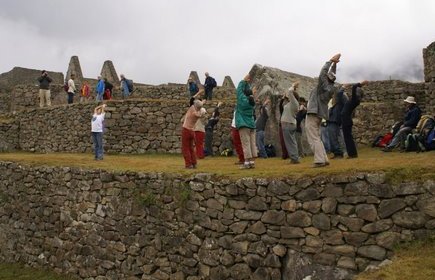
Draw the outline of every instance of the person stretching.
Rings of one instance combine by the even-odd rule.
[[[195,139],[194,127],[199,118],[201,118],[206,112],[201,101],[197,100],[193,100],[193,105],[189,107],[184,117],[184,122],[183,122],[181,139],[182,153],[184,158],[185,164],[185,168],[192,169],[196,168],[197,163],[196,158],[194,147]]]

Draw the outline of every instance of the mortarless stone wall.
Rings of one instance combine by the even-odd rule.
[[[83,279],[185,279],[189,280],[210,279],[273,279],[300,280],[309,275],[314,275],[312,279],[350,279],[355,273],[392,256],[392,248],[399,242],[429,236],[435,230],[435,182],[389,184],[384,174],[336,175],[330,178],[326,177],[275,180],[245,178],[236,181],[216,178],[206,174],[197,174],[187,178],[172,174],[152,173],[111,173],[100,170],[83,170],[75,168],[31,167],[1,161],[0,166],[0,262],[17,261],[33,266],[51,267],[60,272],[76,275]]]

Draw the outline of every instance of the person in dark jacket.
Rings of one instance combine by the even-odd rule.
[[[104,78],[104,84],[105,92],[104,90],[103,100],[108,100],[112,99],[113,85],[106,79],[108,78]]]
[[[355,109],[360,103],[363,96],[363,92],[361,88],[369,83],[367,81],[363,81],[363,82],[352,85],[352,93],[350,98],[344,103],[343,108],[341,112],[341,121],[343,132],[344,140],[349,159],[358,157],[357,149],[352,133],[353,122],[352,119],[353,113]]]
[[[407,109],[403,123],[399,130],[395,135],[390,144],[383,149],[384,152],[389,152],[391,151],[400,144],[402,149],[404,149],[404,145],[406,137],[417,125],[420,119],[421,115],[421,110],[416,104],[415,98],[409,95],[404,101],[407,107]]]
[[[51,101],[50,84],[52,80],[48,75],[47,71],[43,70],[41,73],[41,77],[38,80],[40,84],[39,94],[40,104],[40,108],[44,107],[44,102],[49,108],[51,105]]]
[[[213,88],[216,87],[216,82],[214,78],[210,76],[208,72],[205,73],[206,78],[204,83],[205,95],[205,100],[212,100],[212,96]]]
[[[219,121],[220,114],[219,109],[223,102],[219,102],[212,115],[205,127],[205,156],[213,156],[213,145],[212,147],[213,139],[213,132],[214,128],[217,124]]]
[[[329,138],[330,150],[333,154],[332,158],[343,158],[343,151],[340,145],[341,131],[341,113],[345,103],[347,102],[347,97],[344,92],[343,88],[336,93],[334,95],[332,99],[332,106],[329,110],[329,118],[327,128]]]
[[[193,79],[192,77],[189,77],[188,81],[188,85],[189,97],[191,98],[196,95],[199,91],[198,85],[196,83]]]
[[[264,144],[265,134],[266,124],[269,117],[269,113],[267,107],[268,103],[269,104],[270,100],[267,98],[264,102],[260,107],[260,113],[258,118],[257,118],[255,123],[256,127],[256,144],[258,151],[258,156],[262,158],[266,158],[268,157],[265,149],[265,142]]]
[[[302,122],[305,120],[307,111],[306,106],[306,101],[303,97],[299,97],[299,102],[300,106],[298,111],[296,115],[296,119],[297,123],[296,128],[296,138],[299,154],[300,157],[304,157],[306,155],[304,149],[302,142],[302,132],[303,134],[302,126]]]

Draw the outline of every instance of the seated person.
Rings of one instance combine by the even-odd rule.
[[[404,122],[397,133],[395,135],[390,144],[383,149],[384,152],[389,152],[391,151],[400,144],[402,149],[404,149],[404,145],[406,137],[417,125],[419,120],[421,116],[421,110],[416,104],[415,98],[409,95],[404,101],[407,107],[407,110],[405,115]]]

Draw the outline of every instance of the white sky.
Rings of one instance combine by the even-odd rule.
[[[337,52],[343,53],[337,75],[339,81],[348,82],[363,79],[375,80],[397,78],[413,81],[423,80],[422,49],[435,40],[435,0],[254,0],[7,0],[0,0],[0,72],[7,72],[15,66],[66,72],[71,55],[79,55],[83,73],[87,77],[97,77],[105,60],[112,60],[118,73],[122,73],[138,82],[153,84],[172,82],[185,83],[191,70],[197,70],[202,80],[206,70],[221,83],[225,75],[230,75],[236,83],[257,63],[308,76],[316,76],[324,62]]]

